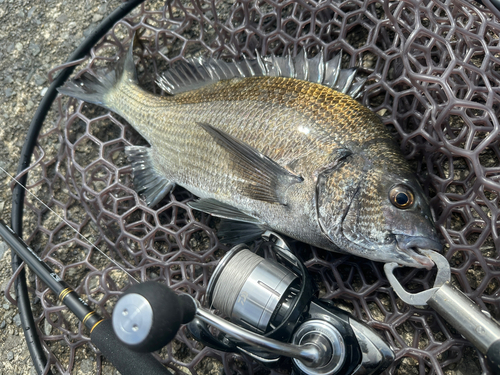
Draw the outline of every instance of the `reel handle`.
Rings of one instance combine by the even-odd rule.
[[[301,345],[293,345],[268,338],[242,328],[225,320],[202,308],[198,308],[194,299],[187,295],[178,295],[165,285],[155,282],[146,282],[131,286],[117,303],[113,312],[113,328],[118,338],[130,349],[137,352],[150,352],[158,350],[169,343],[175,336],[181,324],[189,323],[196,317],[226,333],[230,336],[253,347],[268,351],[276,354],[295,358],[313,367],[321,366],[325,360],[319,348],[311,344]]]
[[[133,285],[120,299],[115,307],[112,318],[113,328],[118,338],[130,349],[137,352],[152,352],[160,349],[169,343],[175,336],[182,323],[186,324],[194,319],[197,307],[193,299],[187,295],[178,295],[167,286],[156,282],[150,281]]]

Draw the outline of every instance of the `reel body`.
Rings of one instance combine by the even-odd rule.
[[[265,243],[270,244],[276,259],[266,259],[252,252],[243,244],[237,245],[226,254],[215,270],[207,290],[207,304],[218,309],[224,315],[230,318],[230,322],[216,315],[187,294],[178,295],[164,285],[156,282],[148,282],[135,285],[126,292],[118,302],[113,313],[113,327],[118,338],[132,350],[140,352],[152,352],[160,349],[173,339],[181,324],[186,324],[192,336],[205,345],[221,351],[243,353],[271,368],[278,366],[286,358],[292,358],[294,373],[312,375],[359,374],[378,374],[388,367],[394,359],[393,351],[370,327],[329,303],[314,297],[314,288],[305,266],[291,253],[285,241],[273,232],[266,232],[263,236]]]
[[[277,259],[265,259],[251,252],[244,243],[233,247],[220,262],[211,279],[207,291],[208,306],[217,308],[234,323],[244,328],[262,335],[267,338],[290,343],[297,346],[314,345],[322,354],[322,361],[311,366],[296,358],[292,360],[296,373],[315,375],[338,374],[378,374],[390,365],[394,359],[394,354],[388,345],[367,325],[358,321],[348,313],[335,307],[332,303],[314,297],[314,289],[306,268],[290,251],[285,241],[273,232],[268,231],[263,236],[265,242],[270,243]],[[195,319],[188,324],[188,329],[195,338],[206,345],[219,350],[245,353],[269,367],[274,367],[280,364],[284,356],[274,354],[237,339],[228,334],[221,332],[216,336],[211,333],[207,323],[199,319]]]

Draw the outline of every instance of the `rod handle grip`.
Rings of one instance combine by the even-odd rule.
[[[107,319],[95,324],[92,330],[90,336],[92,342],[101,352],[116,368],[122,375],[134,375],[138,374],[159,375],[174,375],[149,353],[139,353],[131,350],[122,343],[116,336],[113,329],[111,320]]]

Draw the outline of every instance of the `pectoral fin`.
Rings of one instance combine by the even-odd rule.
[[[252,147],[242,142],[230,135],[206,123],[198,123],[199,126],[212,136],[214,140],[232,156],[234,161],[233,167],[235,171],[239,173],[245,182],[241,188],[241,193],[253,199],[273,203],[277,203],[286,205],[284,194],[287,188],[294,184],[302,182],[303,178],[291,173],[271,159]]]

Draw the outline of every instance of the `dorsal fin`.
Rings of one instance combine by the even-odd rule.
[[[178,63],[172,68],[158,78],[157,83],[163,90],[172,95],[193,90],[212,84],[221,80],[260,76],[267,76],[295,78],[321,84],[356,98],[359,96],[366,79],[356,79],[356,68],[341,69],[341,51],[331,59],[325,62],[322,50],[313,58],[307,58],[304,48],[296,57],[287,56],[281,57],[273,55],[262,57],[257,53],[255,59],[248,59],[244,57],[239,61],[226,62],[212,58],[192,58]]]

